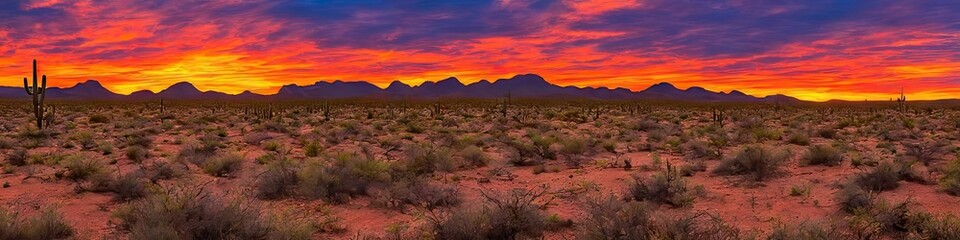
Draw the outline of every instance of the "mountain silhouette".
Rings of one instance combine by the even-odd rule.
[[[270,95],[255,94],[249,91],[234,95],[215,91],[201,91],[189,82],[179,82],[157,93],[147,90],[143,90],[124,95],[111,92],[95,80],[89,80],[67,88],[48,87],[49,98],[54,99],[89,100],[155,100],[160,98],[174,100],[266,100],[270,99],[289,100],[307,100],[361,98],[371,97],[392,99],[407,98],[432,99],[440,97],[481,98],[488,99],[504,97],[508,94],[515,98],[584,98],[618,100],[670,100],[704,102],[750,102],[791,103],[802,102],[795,98],[781,94],[759,97],[748,95],[734,89],[731,93],[715,92],[699,87],[691,87],[684,90],[666,82],[655,84],[641,91],[634,91],[624,88],[557,86],[535,74],[524,74],[505,79],[498,79],[494,81],[483,80],[469,84],[463,84],[459,79],[452,77],[437,81],[428,81],[416,86],[411,86],[396,80],[383,89],[367,82],[355,81],[349,82],[338,80],[332,82],[322,81],[303,86],[292,84],[282,86],[276,94]],[[28,97],[21,87],[0,87],[0,99],[24,99]]]

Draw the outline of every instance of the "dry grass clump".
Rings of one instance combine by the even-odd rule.
[[[73,236],[74,232],[73,228],[64,220],[62,214],[51,208],[48,208],[41,211],[38,215],[28,218],[20,218],[17,213],[12,213],[0,208],[0,239],[7,240],[37,240],[60,239],[65,239]]]

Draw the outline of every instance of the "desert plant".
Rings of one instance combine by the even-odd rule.
[[[619,201],[613,197],[608,197],[593,201],[587,202],[587,217],[580,223],[576,238],[584,240],[631,239],[647,240],[660,239],[678,239],[711,240],[715,239],[724,240],[740,239],[739,231],[716,218],[709,218],[704,214],[694,214],[684,213],[670,214],[657,212],[655,207],[649,206],[643,202],[627,202]]]
[[[502,239],[535,238],[541,237],[545,227],[545,215],[536,202],[546,193],[546,188],[530,190],[516,189],[505,194],[492,195],[482,191],[481,194],[484,198],[486,203],[481,208],[470,208],[456,209],[448,217],[431,219],[437,239]]]
[[[786,151],[761,145],[749,145],[744,147],[737,153],[733,157],[723,160],[719,166],[712,171],[716,174],[725,175],[750,175],[750,179],[756,181],[761,181],[772,177],[780,172],[780,168],[789,155]]]
[[[106,172],[105,164],[101,161],[97,159],[86,156],[74,155],[69,155],[64,161],[63,165],[67,171],[65,178],[75,181],[87,180],[89,177]]]
[[[329,166],[321,162],[310,162],[298,172],[299,191],[307,198],[322,199],[336,203],[342,203],[348,201],[350,196],[361,195],[366,195],[369,187],[375,183],[383,182],[389,179],[390,165],[384,162],[359,156],[354,154],[339,154]]]
[[[940,185],[943,190],[949,194],[956,196],[960,196],[960,158],[950,162],[943,170],[943,175],[940,180]]]
[[[290,236],[287,231],[299,230],[282,227],[282,224],[291,224],[286,220],[273,218],[257,205],[247,201],[212,194],[201,188],[188,188],[184,189],[171,189],[122,206],[113,213],[120,221],[120,227],[128,231],[130,239],[267,239],[273,236]],[[293,234],[293,236],[301,236],[304,234]],[[272,221],[282,220],[279,224]],[[307,232],[313,233],[308,228]]]
[[[479,167],[486,166],[489,161],[489,158],[484,151],[480,148],[476,146],[470,145],[462,150],[461,155],[466,164],[470,166],[474,166]]]
[[[146,149],[140,146],[131,146],[127,148],[125,153],[126,153],[127,158],[136,163],[140,163],[144,160],[150,157],[150,155],[149,150]]]
[[[847,183],[842,185],[840,190],[835,194],[836,201],[840,206],[841,210],[848,213],[853,213],[859,209],[866,208],[872,205],[872,198],[870,194],[861,187],[855,183]]]
[[[19,217],[17,213],[11,213],[0,208],[0,239],[7,240],[36,240],[59,239],[65,239],[74,235],[74,231],[64,219],[60,213],[51,208],[46,208],[36,216],[24,219]]]
[[[881,163],[871,171],[859,174],[854,178],[854,182],[861,187],[874,191],[882,191],[894,189],[898,187],[901,174],[901,167],[890,161],[885,161]]]
[[[44,118],[50,114],[45,107],[46,87],[46,75],[42,75],[42,80],[41,85],[38,85],[37,61],[34,58],[33,63],[33,86],[28,86],[28,80],[25,76],[23,80],[24,89],[28,95],[32,96],[32,101],[33,111],[36,122],[37,129],[44,129]]]
[[[10,152],[6,155],[6,159],[8,163],[14,166],[23,166],[27,164],[28,154],[26,149],[25,149],[19,148],[21,149],[17,149]]]
[[[225,177],[233,175],[241,169],[244,157],[238,153],[225,154],[225,155],[213,158],[203,163],[202,167],[204,172],[211,175],[219,177]]]
[[[665,168],[650,178],[645,178],[638,176],[633,177],[634,181],[629,185],[628,190],[631,199],[639,201],[649,201],[659,204],[668,204],[675,207],[682,207],[692,205],[696,194],[688,187],[686,180],[681,176],[676,168],[671,166],[668,161]]]
[[[777,222],[772,230],[767,236],[767,240],[781,240],[804,239],[810,240],[817,239],[849,239],[850,237],[845,234],[842,229],[833,224],[829,224],[827,225],[819,223],[807,221],[803,221],[799,223],[789,223]]]
[[[292,195],[298,182],[296,167],[293,162],[285,159],[281,159],[272,162],[268,165],[268,169],[259,176],[257,183],[256,193],[259,198],[264,199],[275,199],[287,196]]]
[[[800,132],[795,132],[789,136],[787,142],[791,144],[805,146],[810,144],[810,140],[808,135],[804,133]]]
[[[803,156],[804,164],[811,165],[815,165],[836,166],[841,164],[842,160],[842,156],[840,152],[836,149],[829,145],[821,144],[808,147],[808,152]]]

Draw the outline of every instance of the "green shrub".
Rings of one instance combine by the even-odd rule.
[[[836,201],[840,206],[840,210],[851,214],[859,209],[870,207],[872,204],[872,198],[870,194],[862,189],[863,188],[854,183],[847,183],[842,185],[840,190],[836,194]]]
[[[94,114],[89,117],[89,122],[92,123],[109,123],[110,121],[110,120],[106,115],[100,114]]]
[[[822,144],[808,147],[808,152],[803,156],[804,164],[809,165],[814,165],[837,166],[842,163],[842,156],[840,152],[832,146]]]
[[[304,145],[304,150],[305,156],[310,157],[315,157],[319,156],[321,148],[320,144],[315,141],[311,141]]]
[[[780,149],[776,149],[761,145],[749,145],[744,147],[732,157],[722,161],[720,165],[715,168],[713,173],[723,175],[750,175],[750,179],[756,181],[761,181],[772,177],[781,172],[780,168],[785,161],[789,156],[788,152]]]

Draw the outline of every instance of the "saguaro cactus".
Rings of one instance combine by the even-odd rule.
[[[904,94],[903,88],[901,88],[901,91],[900,96],[897,100],[898,106],[897,110],[900,112],[906,112],[907,108],[906,107],[906,98]]]
[[[28,86],[28,79],[25,77],[23,80],[24,88],[28,95],[31,95],[33,98],[33,105],[34,113],[36,120],[36,125],[38,129],[42,129],[44,124],[44,117],[45,109],[44,104],[46,93],[46,76],[42,75],[41,85],[38,85],[38,79],[37,62],[34,58],[33,63],[33,87]]]

